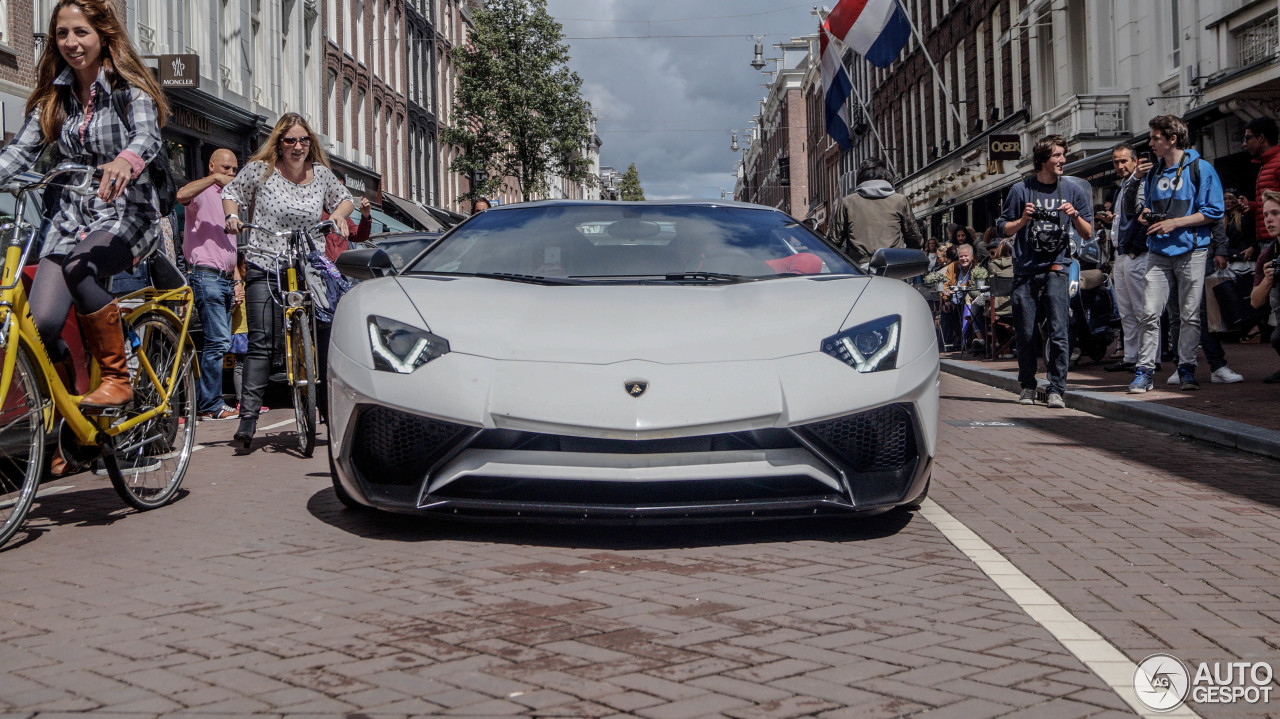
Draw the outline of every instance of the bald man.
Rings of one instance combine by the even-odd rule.
[[[221,420],[236,418],[238,412],[224,403],[222,393],[222,370],[224,358],[230,347],[232,332],[231,315],[233,307],[243,301],[243,287],[237,263],[236,237],[225,234],[221,193],[223,187],[232,181],[238,169],[238,161],[234,153],[226,149],[218,149],[211,155],[206,176],[190,183],[178,190],[176,199],[186,207],[183,252],[190,271],[188,279],[203,328],[203,345],[197,391],[198,410],[200,419]]]

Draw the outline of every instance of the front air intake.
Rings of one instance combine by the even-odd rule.
[[[360,410],[351,435],[352,461],[364,480],[372,484],[406,486],[419,484],[430,469],[478,430],[476,428],[403,412],[381,406],[371,406]]]

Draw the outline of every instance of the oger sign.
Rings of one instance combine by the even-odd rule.
[[[1020,135],[992,135],[989,139],[989,161],[1012,160],[1020,160],[1022,155]]]

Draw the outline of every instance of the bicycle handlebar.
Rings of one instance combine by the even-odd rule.
[[[98,190],[92,186],[94,179],[101,177],[101,171],[97,168],[87,165],[69,162],[63,162],[48,172],[37,181],[28,183],[11,182],[1,187],[0,191],[16,194],[42,188],[48,186],[61,186],[76,194],[87,196],[95,194]],[[76,172],[84,173],[84,176],[80,183],[73,185],[52,181],[63,175]]]

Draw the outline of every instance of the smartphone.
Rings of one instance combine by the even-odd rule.
[[[1153,165],[1157,164],[1158,160],[1156,153],[1151,152],[1146,153],[1146,158],[1149,163]]]

